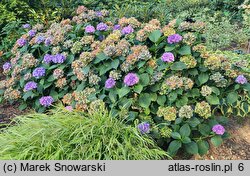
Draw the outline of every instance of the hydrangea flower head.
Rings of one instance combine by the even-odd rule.
[[[35,42],[35,43],[39,44],[45,41],[45,37],[43,36],[37,36]]]
[[[33,76],[34,77],[38,79],[39,78],[45,76],[45,68],[41,67],[39,67],[35,69],[32,74]]]
[[[113,30],[120,30],[121,28],[122,27],[118,24],[116,24],[115,26],[114,24]]]
[[[52,62],[53,55],[47,54],[46,53],[43,59],[43,62],[47,64],[48,64]]]
[[[182,36],[178,34],[175,34],[168,36],[167,40],[169,44],[173,44],[178,43],[181,41],[182,41]]]
[[[66,59],[66,57],[62,54],[56,54],[56,55],[52,57],[52,62],[55,63],[63,63]]]
[[[29,31],[28,34],[30,37],[34,37],[36,34],[36,30],[33,30],[33,29]]]
[[[101,11],[97,11],[96,14],[97,17],[102,17],[103,15]]]
[[[10,62],[6,62],[3,66],[3,70],[6,71],[10,69],[12,68],[10,67],[12,67]]]
[[[212,128],[212,131],[219,135],[223,135],[225,131],[225,129],[222,125],[218,124],[216,126],[215,124]]]
[[[116,81],[112,78],[108,78],[105,83],[105,88],[109,89],[114,87],[116,83]]]
[[[37,88],[37,83],[33,82],[35,81],[29,81],[31,82],[26,83],[24,87],[24,92],[32,90]]]
[[[122,34],[124,35],[127,35],[133,33],[134,31],[134,29],[130,26],[126,26],[128,27],[124,27],[122,30]]]
[[[125,85],[128,86],[132,86],[138,83],[139,81],[139,77],[134,73],[129,73],[125,76],[124,81]]]
[[[241,84],[246,84],[247,83],[247,79],[243,76],[245,75],[240,75],[236,78],[235,82]]]
[[[17,43],[19,47],[21,47],[27,44],[27,40],[23,38],[21,38],[17,40]]]
[[[65,108],[66,110],[71,112],[72,110],[73,112],[73,107],[71,106],[66,106]]]
[[[51,106],[54,101],[53,97],[49,96],[44,96],[40,98],[39,101],[39,102],[42,106],[47,107]]]
[[[137,124],[139,125],[137,126],[141,134],[149,133],[150,131],[150,124],[146,122],[142,122],[144,123]]]
[[[94,33],[95,31],[95,30],[94,26],[90,25],[87,25],[85,28],[85,32],[88,33]]]
[[[161,58],[162,61],[165,62],[173,62],[174,60],[174,56],[171,52],[167,52],[163,54]]]
[[[27,24],[22,25],[22,26],[24,29],[28,29],[31,28],[30,24],[27,23]]]
[[[52,40],[49,36],[48,38],[46,38],[44,42],[46,46],[49,46],[51,44]]]
[[[107,24],[106,24],[102,22],[97,25],[97,30],[102,31],[107,31],[108,27]]]

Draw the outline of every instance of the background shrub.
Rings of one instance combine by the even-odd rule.
[[[135,17],[141,21],[146,22],[153,18],[160,20],[164,24],[166,24],[173,19],[179,18],[183,20],[197,20],[206,22],[208,25],[208,29],[206,33],[208,47],[214,49],[225,49],[238,48],[244,50],[245,52],[249,52],[246,45],[249,38],[249,31],[248,18],[249,14],[246,7],[242,8],[244,4],[248,5],[248,0],[238,0],[234,1],[224,0],[192,0],[188,1],[182,0],[145,0],[147,1],[129,0],[122,1],[116,0],[98,1],[90,0],[59,0],[23,0],[19,1],[13,0],[8,1],[4,0],[0,2],[1,9],[0,22],[0,28],[4,26],[9,22],[19,19],[24,23],[28,22],[32,24],[39,22],[46,24],[63,19],[69,18],[74,15],[74,9],[79,5],[84,5],[89,8],[96,10],[107,9],[110,13],[110,20],[118,19],[122,17]],[[1,35],[0,42],[6,40],[7,35]],[[2,43],[0,49],[7,43]],[[234,30],[240,31],[236,34]],[[221,35],[224,37],[217,38]],[[3,52],[7,51],[2,49]]]

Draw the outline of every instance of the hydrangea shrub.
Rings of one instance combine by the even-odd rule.
[[[122,18],[115,22],[107,21],[108,12],[104,10],[96,12],[82,6],[77,9],[77,14],[71,19],[64,20],[59,23],[52,23],[48,29],[40,24],[34,26],[18,40],[12,49],[12,56],[9,61],[2,66],[7,79],[1,81],[0,85],[4,99],[11,101],[18,101],[22,103],[20,108],[31,106],[42,112],[61,99],[67,109],[83,111],[87,110],[89,103],[99,99],[105,102],[106,106],[114,117],[125,119],[128,124],[138,120],[138,130],[155,138],[160,145],[167,145],[169,153],[174,154],[183,146],[188,153],[204,155],[210,147],[206,139],[210,139],[213,144],[218,146],[227,135],[222,125],[227,119],[223,117],[215,118],[214,114],[223,106],[233,105],[249,91],[248,75],[243,72],[236,64],[222,55],[208,51],[204,45],[202,35],[205,25],[201,22],[190,23],[173,20],[167,25],[162,25],[156,18],[144,24],[133,18]]]

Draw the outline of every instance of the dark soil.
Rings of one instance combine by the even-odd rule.
[[[12,119],[16,116],[25,114],[25,113],[29,112],[29,110],[21,111],[18,109],[19,105],[18,103],[15,103],[11,105],[12,104],[5,103],[4,104],[0,104],[0,128],[6,126],[6,124],[10,123]]]

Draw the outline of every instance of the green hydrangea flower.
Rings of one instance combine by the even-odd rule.
[[[203,87],[202,85],[201,92],[200,90],[201,95],[205,97],[211,94],[212,92],[212,88],[211,88],[208,86],[204,85]]]
[[[195,109],[195,113],[196,113],[200,116],[206,119],[210,117],[211,117],[211,107],[207,102],[203,101],[201,102],[196,104]]]
[[[191,55],[186,55],[188,56],[184,56],[180,58],[180,61],[184,63],[186,63],[184,64],[188,67],[186,68],[194,68],[196,66],[197,62],[195,58]]]
[[[193,115],[193,111],[192,107],[188,105],[184,105],[184,106],[180,108],[179,113],[180,114],[178,114],[180,118],[191,118]]]
[[[157,112],[157,116],[165,118],[163,119],[169,121],[174,121],[176,118],[176,114],[177,112],[175,108],[173,107],[159,107],[158,111]]]

